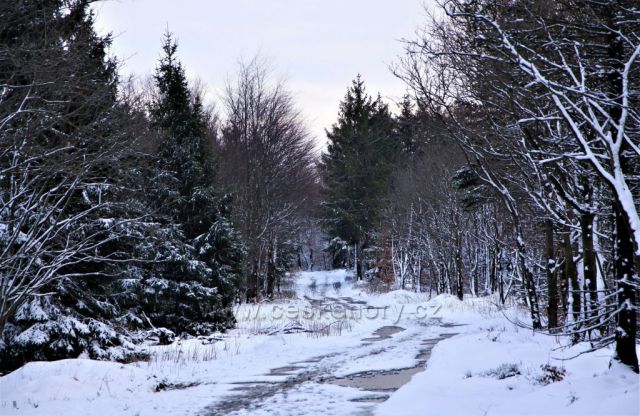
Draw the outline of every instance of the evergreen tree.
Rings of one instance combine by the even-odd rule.
[[[419,135],[419,127],[418,118],[414,110],[414,106],[410,96],[406,94],[400,103],[400,111],[396,119],[396,133],[401,144],[401,149],[404,154],[411,156],[418,152],[420,148]]]
[[[339,119],[327,133],[329,141],[327,153],[322,156],[321,172],[324,186],[324,197],[325,219],[322,223],[330,239],[337,237],[356,247],[356,255],[360,254],[372,244],[374,230],[383,198],[388,190],[389,177],[400,149],[394,133],[394,123],[387,106],[379,96],[375,99],[367,94],[363,81],[359,75],[353,82],[340,106]],[[360,279],[363,275],[362,264],[357,262],[357,272]]]
[[[204,333],[227,328],[234,323],[230,306],[235,297],[243,259],[243,246],[229,219],[229,198],[217,194],[212,185],[215,173],[212,157],[206,152],[207,125],[200,97],[194,97],[189,90],[183,67],[176,57],[177,45],[170,34],[166,34],[163,43],[163,54],[155,75],[157,98],[150,105],[151,123],[162,139],[155,166],[148,174],[149,180],[148,187],[161,234],[155,239],[159,244],[150,243],[147,247],[142,247],[143,256],[157,260],[154,267],[141,269],[142,279],[135,285],[138,296],[125,302],[135,316],[141,308],[155,325],[161,325],[177,332]]]
[[[89,1],[33,0],[3,4],[0,11],[5,24],[0,30],[0,83],[4,87],[0,104],[0,273],[2,308],[0,315],[0,362],[3,369],[19,366],[24,360],[65,358],[85,352],[93,358],[123,358],[135,352],[134,346],[108,322],[118,314],[115,305],[99,295],[122,268],[128,254],[119,250],[116,242],[128,233],[128,215],[122,209],[118,161],[126,154],[122,114],[116,102],[117,75],[115,62],[106,58],[111,38],[95,35]]]

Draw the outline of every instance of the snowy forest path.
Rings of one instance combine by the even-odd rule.
[[[444,323],[436,318],[418,320],[414,316],[401,320],[404,309],[393,312],[391,304],[381,305],[370,304],[366,294],[356,292],[346,273],[333,276],[319,272],[312,275],[302,276],[295,289],[300,299],[305,299],[312,308],[323,312],[339,310],[368,314],[365,331],[347,330],[340,332],[339,337],[354,337],[353,342],[340,349],[330,349],[324,354],[291,359],[287,364],[272,368],[267,374],[255,374],[256,378],[233,382],[229,392],[202,411],[202,415],[250,415],[331,414],[339,413],[358,415],[373,414],[376,404],[385,401],[398,389],[410,381],[413,375],[423,370],[433,348],[438,342],[455,334],[450,328],[456,325]],[[294,336],[309,336],[300,332]]]

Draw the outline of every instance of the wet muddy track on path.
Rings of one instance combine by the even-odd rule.
[[[214,404],[206,408],[201,414],[206,415],[225,415],[244,410],[260,409],[267,400],[279,394],[285,394],[304,383],[332,384],[344,387],[350,387],[362,390],[363,395],[350,401],[373,404],[382,402],[388,399],[390,395],[405,384],[409,382],[412,376],[424,370],[432,349],[437,343],[456,334],[452,333],[442,333],[438,337],[425,339],[416,355],[417,363],[412,367],[388,370],[375,370],[359,372],[342,377],[335,377],[332,373],[340,367],[340,363],[331,362],[337,353],[314,357],[306,360],[296,361],[287,366],[272,369],[265,376],[285,376],[285,380],[275,381],[252,381],[232,383],[236,386],[231,390],[231,394]],[[384,326],[373,332],[371,337],[364,338],[362,347],[382,340],[389,339],[394,334],[404,331],[404,328],[397,326]],[[445,324],[437,327],[446,328],[454,326]]]
[[[346,356],[343,360],[340,353],[335,352],[289,363],[284,366],[273,368],[267,373],[260,376],[260,381],[248,381],[235,382],[230,392],[218,401],[205,408],[200,414],[209,416],[228,415],[238,412],[250,413],[259,410],[268,410],[273,398],[278,395],[287,395],[294,392],[306,383],[312,383],[354,388],[361,391],[362,395],[345,399],[352,402],[363,403],[360,414],[369,414],[375,405],[388,399],[392,393],[410,381],[412,376],[424,370],[433,348],[439,342],[456,334],[450,333],[442,333],[435,337],[425,338],[415,349],[415,364],[405,368],[362,371],[339,377],[334,375],[346,364]],[[386,310],[389,306],[380,307],[368,305],[366,301],[353,299],[347,296],[327,296],[329,285],[318,285],[321,289],[318,297],[303,296],[315,310],[326,311],[341,307],[345,310],[362,309]],[[382,342],[390,339],[395,335],[406,330],[399,325],[383,325],[362,340],[355,349],[362,349],[363,356],[371,356],[381,351],[370,348],[374,345],[382,344],[384,350],[394,347]],[[457,325],[444,323],[438,318],[432,318],[420,324],[427,327],[445,330]],[[398,343],[407,342],[410,338],[398,338]],[[264,376],[275,377],[273,381],[264,379]]]

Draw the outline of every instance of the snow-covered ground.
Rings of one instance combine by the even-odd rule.
[[[459,329],[460,335],[440,342],[434,349],[425,371],[420,373],[376,409],[376,415],[415,415],[424,414],[425,409],[442,409],[444,414],[469,415],[640,415],[639,379],[637,374],[614,363],[610,369],[612,348],[589,353],[589,343],[584,343],[568,348],[562,348],[568,340],[535,333],[512,324],[517,318],[524,321],[527,313],[510,310],[503,314],[488,305],[486,298],[460,302],[452,298],[440,297],[433,300],[443,306],[441,313],[449,319],[469,324]]]
[[[404,291],[370,295],[350,281],[345,271],[301,273],[296,282],[297,299],[270,304],[246,305],[237,308],[238,328],[218,338],[181,340],[169,346],[151,347],[151,361],[123,364],[80,359],[31,363],[0,379],[0,415],[223,415],[347,415],[351,414],[402,415],[513,415],[524,414],[639,415],[639,383],[637,375],[619,366],[609,367],[612,350],[603,350],[564,360],[588,349],[588,344],[559,349],[564,340],[530,332],[509,322],[527,316],[514,307],[500,312],[490,298],[459,300],[446,295],[432,299]],[[427,359],[426,370],[415,368]],[[406,369],[395,373],[387,370]]]

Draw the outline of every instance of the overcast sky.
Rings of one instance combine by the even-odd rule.
[[[190,78],[199,77],[205,81],[213,97],[219,97],[227,79],[232,78],[240,58],[250,59],[257,54],[271,62],[277,76],[285,78],[318,141],[324,142],[324,128],[329,127],[336,117],[339,102],[351,80],[361,72],[370,93],[380,92],[388,101],[397,100],[405,91],[405,86],[390,73],[388,67],[402,52],[401,38],[411,37],[416,28],[425,21],[424,0],[119,0],[107,0],[94,5],[97,15],[97,28],[100,33],[112,32],[115,37],[112,51],[123,63],[123,73],[143,76],[153,72],[159,55],[161,36],[167,26],[175,35],[179,43],[179,55]]]

